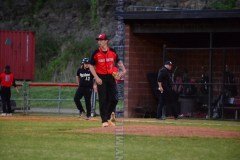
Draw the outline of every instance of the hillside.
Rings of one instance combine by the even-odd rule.
[[[0,0],[0,29],[9,30],[30,30],[36,32],[36,76],[35,81],[50,81],[59,82],[74,81],[75,73],[82,57],[89,56],[91,52],[96,46],[95,38],[98,33],[105,32],[111,37],[111,45],[116,45],[119,43],[119,39],[116,35],[117,25],[117,21],[115,18],[115,12],[118,2],[123,2],[123,0],[20,0]],[[170,8],[208,9],[209,8],[224,9],[239,8],[240,4],[240,0],[175,0],[125,0],[124,7],[125,10],[135,10],[134,6],[156,6]]]

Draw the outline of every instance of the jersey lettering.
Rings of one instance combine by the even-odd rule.
[[[82,73],[84,74],[80,73],[80,77],[90,77],[90,73]]]
[[[10,75],[6,75],[5,78],[5,82],[9,82],[10,80]]]

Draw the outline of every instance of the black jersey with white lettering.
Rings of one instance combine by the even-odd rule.
[[[92,89],[93,83],[93,76],[90,71],[89,69],[79,68],[77,72],[77,76],[78,76],[80,80],[79,83],[79,87],[91,87]]]

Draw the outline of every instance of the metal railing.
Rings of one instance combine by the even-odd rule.
[[[56,102],[57,104],[57,113],[61,114],[61,106],[62,102],[68,102],[72,101],[73,103],[73,97],[71,98],[63,98],[62,92],[63,94],[63,88],[66,87],[76,88],[78,85],[74,83],[33,83],[23,82],[22,84],[18,84],[18,86],[21,86],[21,94],[22,98],[19,97],[17,98],[12,99],[16,101],[21,101],[23,102],[21,106],[16,109],[18,109],[22,110],[24,114],[27,114],[32,107],[31,104],[31,102],[38,102],[36,101],[43,102]],[[31,95],[31,88],[34,87],[58,87],[57,92],[57,97],[53,98],[47,98],[49,97],[43,98],[32,98]],[[92,104],[94,104],[96,103],[96,99],[93,99],[92,100]],[[96,96],[94,97],[96,98]]]
[[[22,106],[18,104],[16,110],[19,110],[23,112],[23,114],[28,114],[32,108],[33,109],[39,108],[37,112],[49,112],[50,109],[53,110],[51,113],[57,113],[59,114],[64,112],[69,113],[78,113],[77,109],[74,102],[74,96],[75,95],[64,98],[64,91],[67,92],[62,88],[74,88],[71,92],[70,94],[75,94],[75,89],[79,86],[75,83],[39,83],[25,82],[25,81],[21,84],[17,84],[17,86],[21,87],[21,90],[20,95],[13,97],[12,101],[13,100],[22,102]],[[57,93],[55,89],[55,95],[53,95],[49,97],[44,96],[42,99],[42,97],[38,95],[34,97],[31,95],[35,91],[31,91],[31,89],[36,87],[57,87]],[[91,102],[91,116],[94,116],[99,113],[98,105],[97,104],[98,100],[98,96],[96,92],[92,91]],[[48,105],[53,102],[57,102],[56,103],[56,107],[50,107],[42,106],[34,107],[33,103],[40,102],[44,102]],[[121,83],[117,85],[118,89],[118,96],[119,100],[123,100],[123,83]],[[117,113],[122,112],[123,108],[123,106],[118,106],[117,109]],[[68,106],[70,105],[70,107],[64,107],[63,109],[63,102],[69,102]],[[81,102],[84,102],[84,99],[82,99]],[[64,109],[66,111],[61,111]],[[119,105],[123,105],[122,103]]]

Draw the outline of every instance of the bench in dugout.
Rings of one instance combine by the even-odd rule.
[[[222,107],[222,117],[223,119],[225,115],[224,112],[226,110],[233,110],[234,112],[234,119],[237,120],[238,120],[238,113],[240,109],[240,97],[233,97],[228,99],[228,103],[224,103]]]
[[[221,94],[215,101],[212,105],[212,107],[211,107],[213,115],[212,118],[224,118],[229,117],[230,114],[229,113],[233,111],[234,111],[234,119],[237,120],[238,118],[238,113],[240,109],[240,97],[234,97],[228,98],[224,95],[226,94]]]

